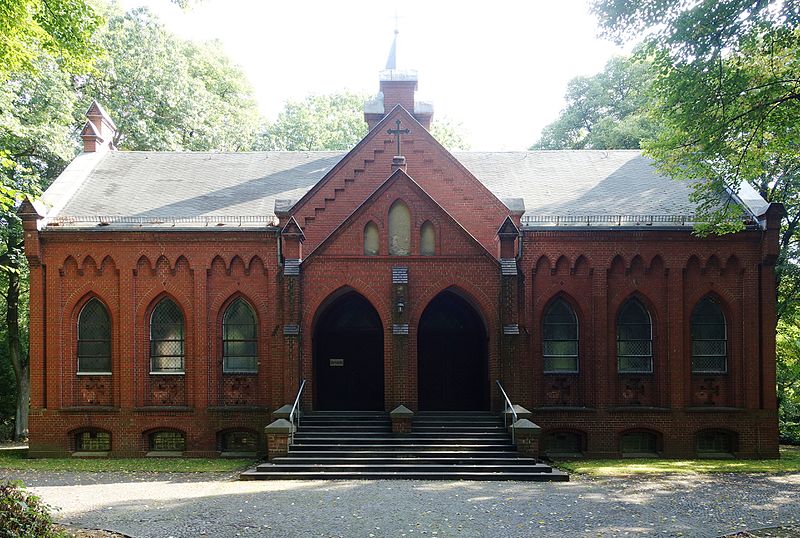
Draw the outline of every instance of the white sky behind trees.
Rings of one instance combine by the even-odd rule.
[[[500,0],[493,2],[479,2],[440,0],[389,2],[370,0],[200,0],[185,12],[167,0],[119,0],[125,10],[146,4],[170,30],[185,38],[197,40],[219,39],[228,55],[242,67],[254,87],[260,109],[267,118],[276,119],[286,100],[346,90],[374,95],[378,90],[378,73],[385,66],[395,27],[395,12],[399,17],[398,68],[418,70],[419,78],[418,99],[434,102],[435,119],[443,116],[462,123],[472,150],[525,150],[538,139],[542,127],[553,121],[563,107],[567,82],[575,76],[598,73],[610,57],[627,52],[610,42],[599,38],[597,25],[586,0]]]

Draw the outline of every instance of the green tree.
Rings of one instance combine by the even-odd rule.
[[[101,23],[101,19],[88,0],[0,0],[0,81],[4,81],[14,74],[35,72],[40,59],[45,56],[55,59],[67,70],[78,72],[91,67],[96,49],[91,39],[96,29]]]
[[[110,16],[107,27],[100,30],[97,41],[108,52],[98,63],[95,73],[84,78],[80,90],[84,107],[96,98],[112,116],[118,128],[115,144],[121,149],[133,150],[192,151],[215,150],[235,151],[248,148],[258,121],[258,114],[251,86],[240,68],[232,63],[217,42],[199,43],[183,40],[167,31],[154,15],[144,8]]]
[[[797,340],[789,329],[798,325],[800,301],[800,134],[797,119],[800,113],[800,5],[795,0],[700,0],[692,3],[681,0],[645,0],[637,3],[623,0],[593,0],[593,7],[608,35],[622,42],[645,34],[642,53],[653,59],[656,75],[653,82],[654,103],[651,110],[662,126],[657,136],[643,144],[647,153],[654,157],[661,171],[675,178],[692,181],[693,197],[706,224],[698,229],[698,233],[725,233],[742,228],[741,208],[735,204],[720,204],[720,195],[726,191],[737,191],[741,183],[748,182],[768,201],[782,203],[787,210],[780,236],[781,254],[777,265],[779,331],[778,369],[784,377],[777,387],[782,407],[798,404],[798,393],[786,376],[799,376],[790,350]]]
[[[364,119],[363,106],[368,96],[346,91],[329,94],[309,96],[299,101],[288,101],[275,122],[264,122],[251,148],[258,151],[297,151],[348,150],[355,146],[367,133],[367,125]],[[446,119],[441,121],[434,121],[431,127],[432,135],[449,149],[466,149],[467,145],[461,133],[461,125]]]
[[[27,268],[22,249],[22,229],[14,208],[23,197],[35,196],[59,174],[80,148],[77,134],[85,119],[84,114],[92,98],[97,97],[109,111],[120,129],[116,143],[126,150],[234,150],[248,147],[257,118],[255,104],[247,79],[214,44],[195,44],[181,40],[170,34],[146,11],[138,10],[125,15],[109,13],[107,26],[98,31],[97,40],[106,51],[98,62],[98,69],[87,72],[67,73],[58,59],[42,52],[33,69],[12,74],[0,88],[0,149],[0,177],[8,201],[0,204],[0,298],[5,316],[5,324],[1,332],[5,339],[4,355],[0,363],[13,365],[17,396],[15,438],[26,436],[29,387],[27,332]]]
[[[0,169],[3,184],[12,188],[18,201],[22,196],[34,197],[57,175],[74,155],[77,146],[72,112],[78,101],[69,75],[65,74],[54,60],[40,59],[35,70],[13,77],[0,87],[0,107],[5,113],[0,116],[0,146],[5,150],[5,159]],[[26,437],[29,394],[29,366],[27,340],[27,264],[24,256],[21,224],[13,205],[0,209],[0,293],[4,316],[5,358],[13,367],[16,390],[15,438]]]
[[[345,91],[324,95],[311,95],[300,101],[292,100],[288,101],[275,122],[265,124],[254,145],[255,150],[283,151],[349,150],[367,134],[367,125],[364,120],[362,108],[367,96]]]
[[[465,137],[465,127],[461,122],[451,119],[445,116],[432,122],[430,131],[433,137],[441,144],[450,151],[461,150],[470,150],[470,145]]]
[[[610,59],[601,73],[590,77],[577,77],[569,81],[565,98],[567,105],[561,112],[557,120],[545,127],[540,138],[530,149],[639,149],[641,140],[656,135],[656,124],[648,115],[648,108],[652,100],[650,89],[653,73],[650,61],[623,57]]]

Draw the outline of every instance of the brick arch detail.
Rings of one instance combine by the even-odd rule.
[[[417,329],[423,313],[432,300],[444,291],[452,291],[466,300],[476,311],[483,321],[491,343],[492,337],[499,328],[499,321],[496,309],[492,308],[492,303],[483,291],[473,283],[459,276],[450,275],[429,285],[423,293],[414,298],[409,318],[409,324]],[[486,314],[493,311],[495,315]]]

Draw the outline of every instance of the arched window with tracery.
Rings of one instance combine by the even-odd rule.
[[[408,206],[399,199],[390,207],[388,222],[389,242],[389,255],[405,256],[410,254],[410,233],[411,215]]]
[[[78,318],[78,343],[77,347],[78,367],[78,373],[85,374],[108,374],[112,372],[111,359],[111,326],[110,317],[106,308],[98,299],[92,298],[82,308]]]
[[[652,333],[652,323],[650,314],[642,303],[638,299],[630,298],[622,305],[617,320],[617,347],[618,369],[619,373],[649,373],[653,371]]]
[[[150,320],[150,347],[151,373],[184,373],[184,349],[185,345],[184,322],[183,314],[177,304],[170,299],[165,297],[154,307]]]
[[[251,306],[242,298],[237,298],[227,308],[223,317],[222,333],[223,339],[223,372],[228,373],[255,373],[258,369],[257,337],[256,318]]]
[[[434,226],[430,221],[426,221],[422,226],[420,232],[420,255],[427,256],[435,255],[436,247],[436,234]]]
[[[365,226],[364,233],[364,255],[371,256],[379,255],[379,243],[380,245],[379,231],[377,225],[371,221]]]
[[[723,373],[727,371],[727,333],[725,316],[719,303],[711,297],[705,297],[694,308],[691,319],[692,361],[692,373]]]
[[[577,317],[571,305],[563,299],[559,298],[551,303],[545,312],[543,320],[542,345],[545,372],[578,372],[578,322]]]

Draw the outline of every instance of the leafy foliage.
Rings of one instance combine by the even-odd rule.
[[[101,24],[101,19],[92,7],[88,0],[0,0],[0,81],[4,82],[12,73],[35,73],[43,56],[48,56],[58,60],[66,69],[77,71],[87,70],[91,65],[97,49],[91,39],[97,27]]]
[[[459,150],[470,150],[470,145],[465,137],[465,128],[461,122],[453,120],[446,117],[432,121],[430,131],[433,137],[441,144],[450,151]]]
[[[551,149],[639,149],[641,139],[654,136],[657,124],[648,116],[647,111],[652,99],[650,91],[653,72],[651,63],[647,59],[638,60],[618,56],[607,63],[603,72],[590,77],[576,77],[569,82],[565,98],[568,105],[561,111],[558,119],[544,128],[540,140],[530,148],[534,150]]]
[[[255,150],[299,151],[330,150],[349,150],[367,134],[367,125],[364,121],[362,109],[366,96],[345,91],[326,95],[312,95],[301,101],[289,100],[275,122],[265,125],[254,146]]]
[[[97,5],[106,11],[108,23],[98,28],[94,39],[105,54],[98,54],[97,70],[88,65],[65,62],[41,48],[31,52],[31,68],[9,73],[0,90],[0,267],[0,293],[5,322],[0,331],[4,344],[0,350],[0,381],[8,370],[8,364],[13,365],[16,391],[4,391],[0,403],[0,411],[4,411],[6,397],[17,392],[16,421],[4,413],[0,418],[3,424],[15,423],[15,438],[23,437],[27,429],[26,409],[28,400],[27,383],[27,267],[22,249],[22,228],[14,209],[23,198],[35,197],[58,175],[79,150],[78,132],[85,119],[84,114],[93,97],[97,97],[112,113],[121,133],[116,145],[129,150],[234,150],[249,147],[258,114],[249,84],[240,69],[232,64],[216,43],[197,44],[181,40],[166,31],[149,12],[141,9],[122,16],[112,7]],[[66,9],[81,3],[76,0],[53,2],[48,0],[47,7],[62,6]],[[0,25],[0,40],[8,37]],[[0,16],[4,4],[0,1]]]
[[[81,87],[82,103],[86,108],[94,97],[112,114],[119,131],[115,143],[120,149],[173,151],[236,150],[247,149],[256,125],[258,114],[250,85],[242,71],[225,56],[219,43],[213,42],[200,44],[180,39],[167,31],[154,15],[145,9],[137,9],[124,14],[111,16],[107,26],[99,32],[98,41],[108,54],[98,62],[95,74],[88,76]]]
[[[368,96],[346,91],[323,95],[312,95],[300,101],[288,101],[275,122],[263,124],[251,148],[257,151],[296,151],[349,150],[359,142],[367,133],[367,125],[364,120],[363,106]],[[468,145],[463,138],[461,124],[446,120],[432,122],[431,132],[436,139],[449,149],[467,149]]]
[[[700,0],[688,3],[682,0],[643,0],[635,3],[622,0],[593,0],[592,5],[608,35],[622,42],[643,34],[647,37],[640,53],[652,59],[656,75],[652,85],[651,116],[662,124],[656,136],[642,145],[656,160],[662,172],[691,182],[700,215],[708,224],[698,229],[698,233],[726,233],[741,229],[744,216],[738,204],[720,203],[730,198],[724,193],[738,191],[742,183],[750,183],[767,201],[782,203],[787,211],[780,234],[781,254],[777,264],[779,332],[778,362],[779,376],[778,388],[782,417],[795,416],[800,397],[794,388],[800,379],[794,350],[800,305],[800,136],[797,120],[800,108],[800,3],[793,0]]]
[[[6,482],[0,484],[0,538],[18,538],[22,537],[41,538],[58,538],[63,535],[53,528],[53,522],[49,512],[51,508],[43,503],[40,498],[26,491],[21,482]]]
[[[779,415],[780,429],[785,441],[800,444],[800,326],[796,323],[790,324],[783,320],[779,326],[777,341],[777,353],[778,357],[777,374],[777,379],[779,402]]]

